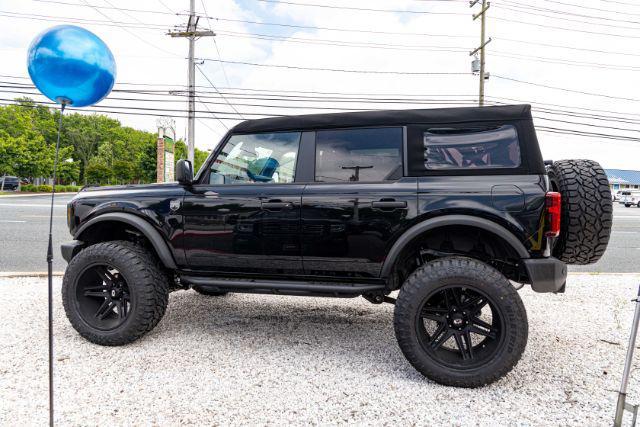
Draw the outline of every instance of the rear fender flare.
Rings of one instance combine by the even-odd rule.
[[[418,236],[430,230],[445,226],[456,225],[472,226],[483,229],[496,235],[501,238],[515,250],[519,257],[525,259],[531,256],[521,241],[512,233],[502,226],[494,222],[487,219],[466,215],[447,215],[428,219],[415,225],[407,230],[394,244],[391,248],[383,264],[381,271],[381,278],[387,278],[390,276],[398,257],[405,246]]]
[[[124,223],[133,227],[142,233],[149,241],[155,250],[164,266],[170,269],[177,269],[175,261],[167,244],[158,231],[148,222],[142,218],[129,213],[113,212],[100,215],[93,218],[79,228],[73,237],[77,240],[82,240],[82,234],[95,224],[107,221],[111,221]]]

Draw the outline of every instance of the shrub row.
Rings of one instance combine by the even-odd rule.
[[[22,192],[52,192],[52,185],[38,185],[28,184],[26,185],[22,185],[20,188]],[[81,188],[80,186],[66,185],[56,185],[55,188],[56,192],[78,192]]]

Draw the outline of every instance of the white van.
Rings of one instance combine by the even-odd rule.
[[[619,202],[623,204],[627,207],[635,206],[640,207],[640,190],[632,190],[628,191],[622,191]]]

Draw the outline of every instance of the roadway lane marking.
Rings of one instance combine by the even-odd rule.
[[[28,221],[20,220],[0,220],[0,223],[25,223]]]

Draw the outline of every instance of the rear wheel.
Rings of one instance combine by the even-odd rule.
[[[63,305],[68,318],[75,329],[86,339],[97,344],[113,346],[126,344],[136,340],[155,327],[163,316],[167,306],[169,290],[169,280],[156,258],[142,248],[126,241],[113,241],[95,244],[83,250],[71,260],[65,272],[62,288]]]
[[[427,377],[441,384],[462,387],[478,387],[494,382],[510,371],[519,360],[526,345],[528,333],[528,324],[525,308],[513,285],[495,269],[477,260],[459,257],[449,257],[430,262],[417,269],[402,286],[396,303],[394,324],[397,340],[404,355],[417,370]]]
[[[569,264],[583,265],[593,263],[599,260],[604,253],[608,243],[611,230],[613,209],[608,179],[604,171],[598,163],[590,160],[562,160],[553,163],[548,172],[549,179],[553,190],[561,193],[561,229],[553,250],[553,256]]]

